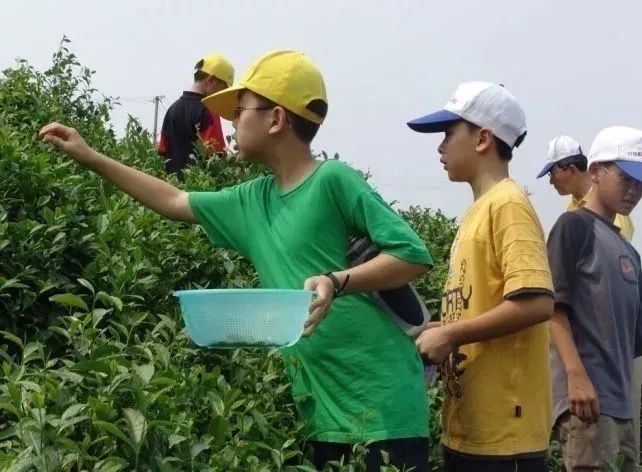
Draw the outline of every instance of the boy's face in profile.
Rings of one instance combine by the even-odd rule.
[[[476,145],[477,137],[475,133],[470,130],[464,121],[459,121],[454,123],[446,129],[444,138],[438,148],[440,156],[440,160],[448,174],[449,179],[454,182],[470,182],[474,176],[477,162]]]
[[[235,117],[233,124],[236,131],[236,139],[240,158],[246,161],[253,162],[264,162],[266,152],[269,150],[269,130],[271,126],[272,115],[270,111],[273,107],[267,107],[258,96],[251,92],[247,91],[243,91],[239,93],[239,106],[235,111]]]

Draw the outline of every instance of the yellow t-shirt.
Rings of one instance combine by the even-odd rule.
[[[549,364],[549,323],[542,323],[512,335],[460,347],[443,366],[445,392],[442,417],[443,445],[454,451],[472,455],[513,456],[547,450],[551,429],[551,382]],[[451,249],[450,268],[442,303],[442,322],[447,324],[482,315],[512,296],[527,292],[554,293],[543,231],[536,213],[524,191],[512,180],[505,178],[472,205],[463,218]]]
[[[621,229],[620,230],[622,235],[627,241],[631,242],[634,234],[634,229],[632,221],[630,217],[625,215],[617,214],[614,221],[614,225]],[[590,193],[592,189],[592,187],[587,194],[582,198],[578,198],[573,196],[567,207],[567,212],[583,206],[586,204],[587,198]]]

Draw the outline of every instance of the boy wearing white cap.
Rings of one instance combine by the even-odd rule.
[[[642,281],[639,255],[614,224],[617,213],[628,216],[642,196],[642,131],[626,127],[611,127],[601,131],[594,140],[589,156],[589,173],[593,187],[584,206],[560,216],[549,236],[548,249],[555,289],[555,312],[551,325],[554,349],[552,357],[554,416],[558,423],[566,470],[602,470],[606,463],[614,463],[620,455],[625,459],[620,470],[636,471],[639,455],[635,437],[631,393],[632,360],[642,353]]]
[[[571,137],[562,135],[550,141],[548,147],[548,158],[546,164],[537,176],[538,179],[548,174],[550,183],[560,195],[572,195],[567,207],[568,211],[584,206],[593,187],[591,177],[588,171],[588,160],[579,143]],[[640,405],[642,382],[642,356],[634,361],[632,384],[632,398],[637,447],[639,448],[640,412]],[[618,227],[622,235],[629,241],[633,239],[634,227],[630,215],[624,215],[617,213],[613,224]]]
[[[514,96],[501,85],[482,82],[471,82],[460,85],[442,110],[407,123],[413,130],[426,133],[445,132],[445,137],[438,149],[442,163],[451,181],[468,183],[473,191],[474,203],[463,216],[451,250],[450,267],[442,303],[442,325],[425,330],[416,341],[421,353],[435,363],[442,364],[445,392],[442,419],[445,470],[455,472],[545,471],[551,421],[549,351],[549,320],[553,313],[553,292],[542,227],[523,189],[510,178],[508,169],[513,149],[522,142],[526,134],[525,115]]]
[[[588,162],[578,142],[571,137],[562,135],[550,141],[548,148],[548,158],[546,164],[537,176],[538,179],[548,174],[551,183],[560,195],[571,195],[572,198],[567,207],[568,211],[584,205],[592,188],[591,178],[587,171]],[[621,229],[621,234],[631,242],[634,230],[630,216],[617,214],[614,224]]]

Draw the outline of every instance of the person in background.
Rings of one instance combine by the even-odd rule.
[[[567,207],[567,211],[583,206],[586,202],[592,188],[591,177],[587,171],[588,161],[581,148],[580,144],[572,137],[561,135],[550,141],[548,148],[548,159],[545,165],[537,176],[538,179],[548,174],[550,182],[561,196],[572,195]],[[617,214],[614,223],[620,229],[622,234],[628,241],[632,240],[634,229],[630,216]]]
[[[548,142],[548,158],[545,165],[537,176],[538,179],[548,174],[550,183],[561,196],[572,195],[567,207],[568,211],[584,206],[593,187],[590,174],[588,172],[588,160],[578,142],[572,137],[561,135]],[[634,359],[632,385],[632,399],[637,449],[639,449],[640,439],[640,423],[642,392],[642,357]],[[614,225],[619,228],[622,235],[631,243],[634,233],[634,226],[630,215],[615,214]]]
[[[183,170],[194,162],[196,152],[195,143],[200,140],[206,144],[212,152],[221,152],[225,150],[225,139],[223,135],[220,118],[208,110],[200,101],[205,97],[232,86],[234,78],[234,70],[230,62],[220,54],[211,54],[199,60],[195,66],[194,81],[191,90],[185,92],[169,107],[163,121],[157,152],[165,159],[166,172],[180,174]]]
[[[642,279],[639,255],[614,223],[617,214],[628,216],[642,197],[642,130],[618,126],[602,129],[593,142],[588,160],[588,172],[592,188],[584,205],[561,215],[549,234],[548,250],[555,288],[555,312],[551,325],[553,345],[551,364],[553,375],[553,418],[557,424],[566,469],[570,471],[605,470],[623,458],[620,470],[628,472],[638,471],[639,454],[635,439],[631,390],[633,359],[642,353]]]

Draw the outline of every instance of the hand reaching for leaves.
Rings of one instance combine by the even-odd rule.
[[[81,165],[88,165],[92,160],[96,158],[96,152],[89,146],[78,132],[74,128],[68,127],[59,123],[53,122],[43,127],[39,133],[44,142],[49,144],[61,150]]]

